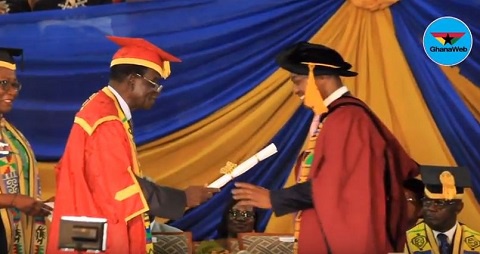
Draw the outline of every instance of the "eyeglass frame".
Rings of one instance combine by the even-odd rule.
[[[151,80],[145,77],[144,76],[137,73],[135,73],[136,77],[137,75],[138,77],[143,79],[150,83],[156,91],[158,93],[160,93],[162,91],[163,87],[163,85],[159,84],[158,83]]]
[[[3,79],[5,80],[0,80],[0,86],[3,91],[9,91],[9,89],[13,89],[17,91],[18,92],[22,89],[22,85],[21,83],[17,81],[13,82],[9,80]]]
[[[242,211],[234,209],[235,210],[230,210],[228,211],[228,215],[230,219],[253,219],[256,217],[254,212],[252,211]]]
[[[445,200],[429,199],[424,197],[424,198],[421,199],[422,205],[424,208],[428,207],[432,207],[432,206],[438,209],[444,209],[448,207],[457,203],[458,203],[458,200]]]

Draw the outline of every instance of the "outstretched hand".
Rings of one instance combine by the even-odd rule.
[[[214,194],[220,191],[220,189],[216,188],[210,188],[202,186],[189,186],[185,191],[187,202],[187,207],[195,207],[205,202],[211,198]]]
[[[239,201],[238,205],[243,206],[251,206],[264,209],[271,209],[272,207],[270,196],[270,191],[262,187],[254,185],[247,183],[237,182],[234,189],[232,190],[233,198],[234,199]]]

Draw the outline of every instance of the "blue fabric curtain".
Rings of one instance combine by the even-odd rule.
[[[480,12],[480,1],[476,0],[471,1],[455,0],[436,1],[434,0],[427,0],[423,1],[400,1],[391,7],[394,17],[395,26],[397,30],[397,36],[400,42],[404,41],[403,37],[410,37],[415,39],[415,45],[422,45],[423,34],[428,25],[436,19],[445,16],[450,16],[458,18],[466,23],[472,33],[473,39],[473,46],[470,54],[465,61],[459,64],[461,74],[469,79],[471,82],[480,87],[480,76],[477,71],[480,70],[480,52],[479,48],[480,30],[478,15]],[[406,53],[411,45],[402,43],[403,48]],[[409,24],[408,30],[399,30],[398,27]],[[427,58],[428,62],[432,60]]]
[[[104,37],[106,35],[143,37],[182,59],[182,63],[172,63],[172,76],[164,82],[164,91],[153,110],[134,113],[136,137],[139,145],[155,140],[197,122],[240,97],[252,89],[277,69],[273,59],[279,50],[294,42],[309,39],[344,2],[336,0],[321,1],[301,0],[224,1],[202,0],[164,0],[158,1],[97,6],[63,11],[49,11],[10,15],[0,15],[0,28],[1,46],[24,47],[24,70],[17,73],[24,86],[12,112],[8,117],[27,136],[35,151],[38,159],[42,161],[57,160],[61,155],[75,114],[85,99],[108,83],[109,61],[118,47]]]
[[[480,68],[480,52],[475,45],[480,39],[480,29],[478,21],[478,14],[480,10],[480,1],[469,1],[451,0],[449,1],[401,1],[392,7],[392,11],[397,37],[429,109],[439,129],[458,165],[468,167],[471,173],[473,188],[476,197],[480,202],[480,125],[459,96],[452,85],[436,63],[431,61],[424,52],[422,44],[423,33],[431,21],[443,16],[453,16],[461,19],[467,24],[472,32],[474,45],[469,57],[459,65],[462,74],[480,87],[480,76],[477,72]]]
[[[310,110],[301,107],[289,121],[273,139],[271,142],[277,146],[279,152],[268,159],[261,162],[256,166],[244,174],[238,177],[236,181],[243,181],[262,186],[268,189],[279,189],[283,187],[293,167],[297,157],[304,143],[313,115]],[[186,212],[185,216],[176,221],[169,223],[171,225],[193,233],[194,240],[212,239],[227,236],[221,234],[221,223],[231,199],[231,189],[235,186],[233,181],[222,188],[222,192],[216,195],[208,202],[198,207]],[[256,231],[263,233],[272,213],[272,210],[266,210],[258,209],[256,212]]]

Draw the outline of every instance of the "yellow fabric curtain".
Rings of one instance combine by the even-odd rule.
[[[141,167],[145,175],[152,177],[157,183],[178,188],[184,188],[190,185],[201,185],[211,182],[220,176],[219,169],[224,166],[227,161],[240,162],[264,147],[292,116],[301,103],[292,93],[292,85],[286,85],[289,75],[285,72],[277,72],[253,90],[238,100],[199,122],[178,132],[138,148]],[[44,197],[54,196],[55,186],[55,175],[53,169],[54,163],[39,163]]]
[[[319,43],[337,49],[359,74],[356,78],[345,78],[343,81],[353,94],[365,101],[383,121],[396,136],[409,154],[421,164],[444,165],[455,165],[455,162],[432,117],[425,103],[396,37],[392,18],[389,8],[372,12],[369,8],[361,8],[353,1],[347,1],[310,41],[314,43]],[[478,205],[471,191],[467,194],[464,211],[460,214],[460,220],[474,228],[480,229]],[[467,85],[457,88],[465,92],[469,102],[478,111],[480,100],[477,93],[472,93],[473,88]],[[276,226],[270,226],[268,230],[281,232],[291,230],[290,225],[285,225],[272,221]],[[449,72],[452,82],[466,82],[459,77]],[[282,222],[292,221],[292,218],[284,218]]]

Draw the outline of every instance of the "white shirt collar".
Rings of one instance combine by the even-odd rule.
[[[458,224],[457,222],[451,229],[445,232],[441,232],[433,230],[432,230],[433,232],[438,245],[440,245],[440,243],[437,237],[440,233],[447,235],[449,244],[451,244],[453,240],[454,235]]]
[[[339,98],[344,94],[349,91],[347,87],[345,86],[343,86],[339,88],[327,97],[324,101],[324,105],[327,107],[333,102]]]
[[[108,85],[108,89],[112,92],[119,102],[121,108],[127,119],[128,120],[130,120],[132,118],[131,111],[128,105],[124,99],[121,96],[113,87],[109,86]]]

